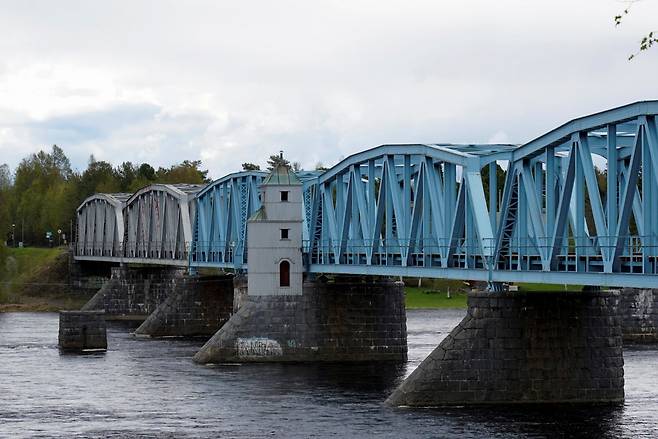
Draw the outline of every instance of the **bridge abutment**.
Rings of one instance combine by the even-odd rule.
[[[406,329],[403,284],[389,280],[359,279],[347,279],[338,277],[333,283],[322,280],[304,282],[302,295],[247,295],[241,306],[229,320],[201,349],[193,359],[199,363],[244,362],[355,361],[379,361],[383,360],[404,361],[407,355]]]
[[[583,292],[521,293],[517,292],[490,293],[478,292],[469,294],[469,305],[467,315],[461,322],[395,391],[387,400],[389,404],[399,406],[429,406],[510,403],[616,403],[624,400],[624,389],[621,321],[617,313],[619,292],[591,291]]]
[[[75,293],[93,296],[111,277],[111,267],[115,264],[103,262],[78,261],[74,259],[73,253],[69,250],[68,255],[68,276],[70,289]]]

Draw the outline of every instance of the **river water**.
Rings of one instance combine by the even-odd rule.
[[[192,362],[191,357],[202,344],[203,340],[143,339],[133,337],[125,325],[113,324],[108,327],[108,353],[80,355],[60,354],[57,347],[58,315],[51,313],[0,313],[0,437],[153,437],[192,438],[311,437],[364,438],[448,437],[471,438],[494,437],[658,437],[658,346],[625,349],[626,402],[623,406],[590,408],[555,406],[537,408],[519,407],[412,409],[389,408],[382,403],[395,386],[418,365],[461,319],[463,310],[408,311],[409,363],[402,365],[303,364],[293,365],[274,365],[270,364],[201,366]]]

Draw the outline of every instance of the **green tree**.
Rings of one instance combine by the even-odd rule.
[[[328,167],[324,166],[325,165],[321,162],[317,162],[315,166],[315,170],[318,171],[325,171],[329,169]]]
[[[290,166],[290,162],[283,157],[283,152],[282,151],[279,155],[275,154],[270,156],[267,161],[267,171],[271,171],[275,168],[280,165]]]
[[[2,280],[5,274],[6,259],[8,252],[5,246],[5,237],[0,237],[0,280]],[[3,291],[6,287],[0,283],[0,301],[2,301]]]
[[[0,243],[6,239],[6,233],[10,230],[11,222],[10,213],[12,181],[11,180],[11,173],[8,165],[2,164],[0,167]]]
[[[123,193],[128,191],[133,181],[137,178],[138,172],[137,167],[130,162],[124,162],[116,168],[117,177],[119,181],[120,189]]]
[[[71,185],[74,174],[71,169],[69,161],[62,149],[54,145],[50,152],[40,151],[22,160],[16,170],[13,189],[13,201],[10,214],[17,225],[17,236],[19,227],[24,229],[21,233],[27,242],[38,243],[43,242],[43,236],[46,231],[53,231],[59,228],[65,229],[73,218],[78,197],[71,195]]]
[[[497,199],[500,202],[504,188],[507,173],[501,166],[497,164],[496,167],[496,175],[497,195]],[[489,208],[489,167],[488,165],[481,169],[481,175],[484,192],[486,196],[487,207]],[[500,205],[497,207],[500,208]]]
[[[53,167],[58,170],[63,177],[67,179],[72,175],[72,171],[70,162],[61,148],[56,145],[53,145],[50,156],[53,163]]]
[[[137,174],[138,178],[140,177],[150,181],[155,181],[156,177],[156,172],[154,168],[150,165],[147,163],[142,163],[138,169]]]
[[[167,169],[160,167],[156,173],[156,181],[159,183],[171,183],[169,184],[182,183],[199,184],[208,183],[209,181],[207,177],[208,171],[200,169],[202,162],[198,160],[191,161],[185,160],[178,165],[174,165]]]
[[[185,160],[168,168],[160,168],[156,171],[150,164],[146,163],[137,166],[130,162],[125,162],[115,167],[105,161],[98,161],[92,155],[85,170],[81,173],[72,170],[69,160],[62,149],[55,145],[48,151],[40,151],[23,159],[16,169],[13,179],[8,166],[0,164],[0,242],[4,242],[12,223],[16,224],[16,239],[20,240],[24,230],[25,241],[31,245],[44,244],[46,231],[54,232],[58,229],[68,231],[75,217],[75,210],[85,198],[95,193],[132,192],[155,182],[166,183],[206,183],[208,171],[201,168],[201,161]]]
[[[260,170],[260,166],[259,165],[247,162],[248,163],[243,163],[242,166],[243,171],[256,171]]]
[[[103,161],[96,161],[91,155],[87,169],[82,174],[79,183],[79,193],[81,200],[95,193],[112,193],[121,191],[121,182],[119,176],[110,163]]]

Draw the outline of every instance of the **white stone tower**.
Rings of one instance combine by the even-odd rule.
[[[279,165],[263,181],[261,188],[262,206],[248,221],[248,295],[258,296],[273,295],[301,295],[303,279],[302,244],[302,203],[303,189],[302,184],[296,175],[288,166]]]

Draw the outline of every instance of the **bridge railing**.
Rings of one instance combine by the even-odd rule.
[[[187,260],[189,256],[190,242],[168,241],[127,241],[124,245],[124,258],[156,259],[181,260]]]
[[[104,246],[105,242],[97,241],[90,242],[73,242],[74,256],[97,258],[151,259],[156,260],[187,260],[189,257],[190,243],[184,243],[173,241],[128,241],[116,244],[108,248]]]
[[[354,239],[339,241],[308,241],[304,243],[306,264],[325,265],[378,266],[410,266],[422,268],[447,268],[548,271],[599,273],[606,272],[658,274],[658,236],[629,235],[625,236],[598,236],[568,237],[556,245],[550,237],[514,238],[504,251],[496,251],[496,240],[465,239],[441,240],[430,238],[418,240],[382,239],[376,240]],[[620,250],[616,261],[611,260],[618,246]],[[610,255],[606,260],[602,255]]]
[[[243,254],[242,263],[246,263],[246,249],[243,249],[241,244],[235,241],[195,241],[192,247],[190,260],[192,264],[198,263],[213,264],[235,264],[235,255],[241,252]]]
[[[455,262],[447,263],[447,259],[454,261],[461,259],[460,265],[466,264],[466,257],[470,262],[469,266],[484,268],[483,248],[487,253],[493,253],[495,242],[491,240],[456,239],[452,240],[430,238],[419,240],[405,240],[392,238],[388,239],[369,240],[365,239],[354,239],[339,241],[326,240],[305,242],[307,261],[312,264],[376,265],[431,267],[454,266]]]
[[[81,242],[72,242],[73,251],[75,256],[96,257],[121,257],[123,254],[123,247],[121,243],[109,243],[105,241],[95,241],[91,242],[89,241]]]

